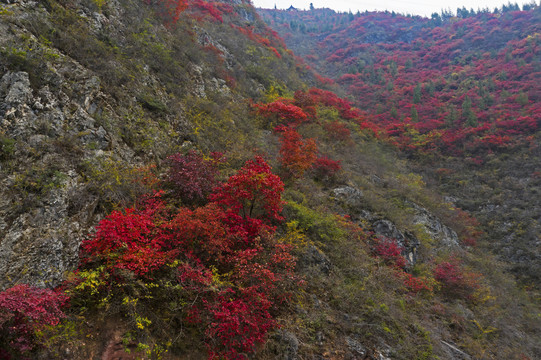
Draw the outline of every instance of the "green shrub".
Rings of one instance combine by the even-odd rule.
[[[284,209],[286,216],[289,220],[294,220],[298,222],[298,227],[306,232],[312,238],[323,243],[334,242],[338,241],[346,236],[345,230],[338,226],[336,216],[316,211],[292,201],[288,201],[285,206]]]
[[[10,138],[4,135],[0,135],[0,161],[4,161],[10,159],[12,156],[15,150],[15,146],[16,142],[15,139]]]

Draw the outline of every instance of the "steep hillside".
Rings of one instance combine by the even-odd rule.
[[[353,104],[366,112],[366,124],[421,164],[420,169],[462,208],[469,211],[483,222],[491,247],[506,260],[514,263],[514,272],[530,286],[539,289],[541,262],[539,243],[539,165],[541,161],[539,153],[541,118],[541,94],[538,80],[541,76],[540,47],[541,8],[529,5],[522,11],[513,6],[505,6],[493,14],[487,10],[479,12],[457,9],[457,17],[450,13],[434,14],[431,19],[388,13],[340,14],[326,9],[316,9],[312,11],[285,11],[261,10],[264,19],[282,35],[290,48],[302,55],[310,65],[336,81],[348,95]]]
[[[252,5],[244,1],[48,0],[40,2],[21,0],[0,2],[0,318],[0,358],[136,359],[219,358],[469,359],[476,358],[534,359],[541,357],[540,305],[505,272],[506,267],[475,243],[487,236],[472,216],[445,198],[415,171],[415,164],[403,157],[368,109],[356,108],[330,90],[344,91],[313,71],[284,44],[282,39],[261,21]],[[520,143],[515,151],[528,154]]]
[[[302,72],[287,71],[296,64],[290,56],[282,57],[276,49],[284,50],[279,41],[257,19],[252,7],[237,3],[238,13],[230,14],[233,5],[223,4],[224,13],[217,10],[211,13],[202,5],[193,5],[174,26],[164,27],[152,8],[139,1],[106,2],[82,1],[78,3],[49,1],[45,2],[20,2],[4,6],[2,13],[2,110],[2,185],[3,253],[0,268],[6,275],[1,281],[2,286],[19,281],[40,282],[42,276],[57,285],[66,270],[76,265],[78,244],[101,214],[117,206],[129,204],[136,195],[128,179],[120,180],[123,176],[136,176],[134,169],[154,161],[159,162],[182,146],[190,147],[193,142],[204,151],[251,148],[257,147],[257,139],[236,135],[250,132],[254,125],[248,121],[246,99],[264,96],[265,87],[300,89]],[[55,244],[44,257],[42,244],[35,243],[36,238]],[[44,264],[24,270],[37,259]],[[33,243],[16,250],[27,238]],[[21,262],[19,252],[30,258]],[[223,25],[223,17],[232,20]]]

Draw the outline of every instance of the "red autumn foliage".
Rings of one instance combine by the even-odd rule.
[[[437,264],[434,270],[434,278],[440,283],[442,292],[449,297],[458,297],[472,300],[474,292],[480,287],[478,282],[479,276],[466,270],[459,259],[455,258],[451,258],[449,261],[445,261]]]
[[[211,302],[205,302],[209,324],[205,333],[211,341],[209,345],[211,358],[222,356],[231,359],[243,358],[242,353],[250,353],[254,351],[256,345],[264,341],[266,333],[276,325],[271,313],[281,302],[285,300],[287,292],[283,286],[296,281],[292,275],[295,262],[293,257],[290,253],[291,245],[277,244],[265,251],[270,244],[263,242],[252,248],[237,252],[230,260],[234,263],[231,280],[240,287],[236,290],[228,289],[222,292]]]
[[[398,268],[404,268],[406,265],[406,259],[402,255],[403,247],[398,244],[396,240],[385,238],[381,238],[383,239],[378,239],[374,249],[375,254],[383,259],[383,260],[387,265]]]
[[[276,325],[272,315],[288,296],[288,289],[299,282],[294,273],[295,259],[291,254],[292,246],[278,243],[273,238],[274,228],[271,223],[282,219],[281,214],[283,184],[278,176],[272,174],[270,166],[259,156],[251,160],[225,183],[217,186],[209,198],[211,202],[205,206],[193,209],[181,208],[174,214],[166,208],[159,194],[148,200],[145,207],[135,208],[114,212],[101,222],[95,235],[82,244],[83,267],[102,266],[112,275],[104,280],[126,282],[120,274],[127,271],[140,280],[151,279],[159,271],[162,275],[172,271],[175,280],[179,284],[185,298],[189,299],[185,312],[189,323],[204,329],[210,358],[240,359],[255,351],[256,345],[264,341],[267,332]],[[225,282],[214,282],[216,278],[227,278]]]
[[[275,47],[269,46],[269,50],[273,52],[278,59],[282,58],[281,54],[279,52]]]
[[[246,290],[239,290],[237,294],[233,290],[228,290],[219,295],[213,302],[207,303],[206,309],[209,314],[209,323],[205,333],[208,339],[209,359],[245,359],[245,354],[254,353],[256,345],[264,342],[266,333],[275,326],[275,321],[269,313],[270,303],[262,294],[253,294]]]
[[[317,158],[317,145],[314,139],[302,139],[302,137],[294,128],[285,128],[281,135],[280,161],[283,168],[287,171],[289,175],[296,178],[300,177],[313,165]]]
[[[308,94],[313,98],[316,103],[321,104],[325,106],[332,107],[338,110],[341,116],[347,119],[351,119],[353,114],[350,113],[351,109],[351,104],[346,100],[340,98],[334,93],[330,91],[322,90],[317,88],[313,88],[309,90]]]
[[[171,185],[175,194],[182,200],[188,203],[202,201],[208,196],[216,185],[216,176],[218,172],[218,166],[223,160],[223,153],[212,153],[208,159],[192,150],[185,155],[178,153],[168,157],[169,169],[167,183]]]
[[[174,249],[163,251],[163,244],[160,227],[158,225],[164,217],[163,203],[159,200],[149,201],[143,209],[129,208],[122,211],[114,211],[98,225],[96,233],[91,239],[85,241],[81,246],[83,263],[90,262],[96,262],[104,263],[110,272],[115,273],[120,269],[129,270],[140,276],[146,275],[162,267],[176,256],[178,250]]]
[[[303,91],[296,91],[294,95],[294,104],[302,109],[307,116],[311,119],[315,119],[317,114],[316,107],[317,103],[314,98]]]
[[[325,124],[324,127],[326,132],[330,138],[336,141],[346,141],[350,139],[351,132],[344,123],[336,120]]]
[[[204,15],[208,14],[211,18],[218,22],[223,23],[223,16],[222,18],[223,13],[222,12],[224,8],[227,11],[232,11],[231,5],[227,4],[221,4],[229,7],[222,7],[218,10],[217,5],[220,3],[213,3],[202,0],[190,0],[192,1],[190,5],[194,7],[199,9]]]
[[[179,209],[177,213],[168,223],[163,225],[164,231],[162,235],[163,237],[164,250],[173,251],[176,249],[182,249],[182,256],[190,259],[194,258],[202,261],[206,264],[219,266],[223,264],[232,253],[238,245],[236,243],[241,240],[236,238],[230,233],[226,223],[228,219],[226,214],[223,209],[216,205],[211,203],[203,207],[196,208],[195,210],[184,208]]]
[[[232,24],[231,23],[231,27],[235,29],[252,40],[262,45],[272,51],[278,58],[282,58],[280,54],[275,48],[280,48],[284,49],[286,47],[282,39],[278,36],[276,32],[268,28],[265,29],[265,34],[261,35],[253,32],[252,28],[243,27]]]
[[[158,0],[156,4],[158,13],[164,20],[166,24],[171,25],[175,24],[179,19],[181,14],[188,6],[188,0]],[[154,3],[152,0],[143,0],[148,6]]]
[[[280,214],[282,206],[281,194],[284,188],[284,184],[277,175],[272,174],[271,168],[261,156],[256,156],[254,160],[251,160],[225,183],[217,187],[211,195],[210,200],[226,208],[228,212],[234,215],[238,215],[244,219],[250,218],[255,219],[259,219],[267,223],[273,220],[283,220]]]
[[[257,113],[272,121],[273,120],[278,124],[289,124],[291,123],[298,124],[306,121],[308,117],[307,116],[300,107],[291,104],[289,100],[285,99],[279,99],[271,103],[265,104],[256,104],[253,106],[257,109]]]
[[[335,176],[337,172],[341,169],[340,161],[332,160],[325,156],[323,156],[316,159],[312,166],[312,170],[314,171],[314,174],[317,179],[326,180],[330,179]]]
[[[341,104],[336,104],[343,118],[356,119],[361,126],[383,136],[387,133],[389,141],[406,152],[458,157],[486,154],[528,144],[528,137],[541,129],[541,95],[538,84],[541,46],[541,39],[536,28],[538,9],[508,13],[503,9],[494,13],[461,11],[458,17],[415,18],[382,12],[371,12],[357,15],[354,21],[347,21],[348,14],[332,13],[317,19],[311,12],[284,12],[277,16],[271,16],[274,10],[261,11],[265,20],[290,37],[292,46],[302,44],[303,49],[313,49],[304,57],[309,64],[334,76],[356,105],[368,114],[364,120],[355,108],[352,113]],[[333,99],[321,89],[311,93],[319,97],[328,97],[321,104]],[[334,32],[329,34],[328,23],[334,23]],[[291,23],[303,25],[290,28]]]
[[[405,272],[401,272],[401,276],[404,284],[408,291],[414,294],[425,292],[431,293],[433,289],[422,278],[416,277],[411,274]]]
[[[36,348],[37,341],[37,333],[45,330],[49,327],[58,325],[60,321],[65,315],[62,309],[68,299],[65,295],[61,294],[49,289],[41,289],[22,284],[5,290],[0,293],[0,347],[8,352],[3,354],[0,351],[0,356],[6,356],[7,359],[27,356],[30,352]]]
[[[331,85],[335,83],[334,80],[331,79],[327,77],[322,76],[316,73],[315,72],[315,77],[319,84],[323,85],[323,86],[327,85]]]

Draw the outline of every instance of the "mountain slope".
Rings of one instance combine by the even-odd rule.
[[[50,0],[2,2],[0,10],[0,167],[0,286],[0,358],[61,358],[359,358],[374,359],[539,358],[539,306],[504,272],[505,266],[473,244],[483,236],[474,219],[429,187],[407,159],[403,159],[364,112],[329,90],[341,90],[306,67],[260,19],[249,2],[209,2]]]
[[[539,49],[541,8],[528,6],[523,11],[506,6],[494,14],[484,10],[476,14],[460,8],[456,16],[447,12],[433,15],[431,19],[404,16],[392,13],[338,14],[326,9],[316,9],[312,11],[286,11],[260,10],[262,17],[279,32],[294,51],[303,55],[309,64],[334,80],[341,86],[355,105],[367,113],[366,123],[413,158],[417,159],[423,172],[448,195],[454,197],[457,205],[478,217],[489,234],[489,245],[504,259],[513,263],[515,272],[528,286],[539,287],[539,218],[538,191],[540,108],[541,101],[538,81],[541,69]]]

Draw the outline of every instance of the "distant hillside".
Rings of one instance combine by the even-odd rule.
[[[512,146],[518,141],[521,134],[527,137],[538,130],[541,122],[540,95],[538,81],[540,74],[541,10],[537,8],[529,11],[508,11],[500,14],[486,13],[441,18],[437,13],[432,19],[405,16],[389,13],[337,14],[329,10],[297,11],[260,10],[264,18],[275,28],[297,54],[302,54],[307,62],[325,75],[333,79],[345,89],[355,105],[369,114],[372,122],[402,148],[430,152],[436,149],[441,153],[450,155],[471,154],[477,151]]]
[[[421,163],[424,169],[433,168],[428,173],[446,194],[454,196],[457,204],[480,218],[491,235],[488,241],[502,257],[515,263],[515,270],[531,285],[539,287],[541,266],[539,208],[539,181],[541,110],[541,7],[527,5],[522,12],[515,6],[508,5],[493,13],[488,11],[474,12],[459,8],[456,15],[450,13],[434,14],[430,19],[390,13],[336,13],[327,9],[300,11],[259,10],[264,20],[280,33],[289,47],[302,56],[308,64],[333,80],[345,91],[353,104],[366,113],[365,125]]]

